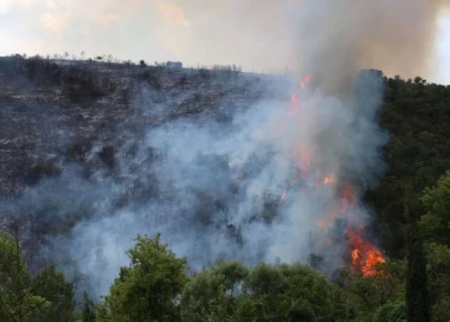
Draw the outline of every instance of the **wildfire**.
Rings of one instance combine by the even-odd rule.
[[[351,250],[351,270],[354,274],[360,272],[364,277],[376,275],[381,273],[376,269],[377,264],[386,262],[380,250],[362,237],[363,227],[357,228],[347,228],[348,246]]]
[[[299,107],[299,104],[297,95],[294,92],[291,96],[291,106],[289,110],[288,111],[288,115],[291,115],[296,112]],[[302,90],[306,88],[306,85],[310,82],[312,78],[310,74],[307,74],[300,83],[300,87]]]
[[[363,226],[353,220],[349,221],[346,233],[348,238],[347,245],[351,252],[351,271],[354,273],[360,272],[364,276],[370,276],[380,273],[375,268],[378,263],[384,263],[385,260],[380,250],[362,237],[364,229]],[[352,186],[347,184],[342,191],[342,211],[345,215],[349,205],[354,205],[356,200]],[[358,224],[357,228],[354,227],[355,224]]]
[[[323,184],[327,185],[332,184],[336,182],[336,178],[332,175],[325,177],[323,181]]]
[[[356,209],[356,198],[352,185],[348,184],[341,189],[340,195],[342,202],[341,209],[330,207],[325,216],[317,221],[317,227],[324,230],[332,227],[337,218],[343,218],[347,220],[347,227],[346,231],[347,241],[347,248],[349,252],[350,268],[353,273],[360,273],[366,277],[382,273],[376,269],[376,264],[385,262],[382,252],[363,237],[363,226],[355,218],[351,216],[349,211],[351,208]],[[301,143],[292,156],[297,164],[300,174],[292,177],[291,186],[302,180],[302,177],[310,175],[312,161],[312,147]],[[320,179],[314,183],[314,186],[326,185],[333,187],[339,187],[337,177],[333,173],[323,177],[320,173],[315,173]],[[291,96],[291,104],[287,115],[293,115],[298,109],[300,105],[298,96],[294,92]],[[305,89],[307,84],[311,81],[312,77],[309,73],[300,83],[300,88]],[[279,201],[281,205],[285,201],[288,189],[284,189]],[[333,243],[328,239],[324,242],[329,246]]]
[[[287,191],[288,190],[284,189],[280,198],[279,204],[283,204],[286,198]]]
[[[306,86],[311,80],[312,79],[311,74],[307,74],[303,80],[301,81],[300,86],[301,89],[305,89]]]
[[[298,108],[298,99],[296,94],[292,94],[291,97],[291,106],[289,110],[288,109],[288,114],[291,115],[295,113],[295,112]]]

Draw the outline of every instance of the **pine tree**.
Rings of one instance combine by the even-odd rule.
[[[417,223],[419,218],[418,214],[420,206],[415,204],[416,198],[412,197],[412,193],[408,193],[405,202],[405,215],[408,222],[406,230],[407,265],[407,282],[406,289],[407,319],[408,322],[427,322],[431,321],[430,307],[429,302],[427,286],[426,258],[423,247],[423,243]]]
[[[95,313],[95,307],[93,302],[89,298],[86,292],[83,295],[83,303],[81,315],[81,321],[84,322],[95,322],[96,318]]]

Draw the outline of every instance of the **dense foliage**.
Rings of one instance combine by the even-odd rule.
[[[450,103],[450,86],[431,84],[420,78],[406,81],[398,77],[386,79],[385,102],[380,115],[380,126],[388,131],[390,138],[384,153],[387,171],[374,190],[369,191],[366,196],[368,203],[372,205],[378,220],[376,224],[386,251],[391,257],[400,258],[406,256],[405,237],[404,231],[406,223],[404,215],[404,198],[406,187],[411,187],[415,199],[419,199],[425,188],[433,186],[438,178],[450,168]]]
[[[28,269],[22,255],[20,246],[17,239],[10,234],[6,233],[0,233],[0,321],[29,322],[60,321],[75,321],[75,317],[74,312],[75,306],[73,282],[67,282],[63,274],[56,271],[54,266],[49,266],[32,275]]]

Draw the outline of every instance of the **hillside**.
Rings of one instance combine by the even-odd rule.
[[[176,232],[179,236],[162,247],[158,239],[138,239],[131,257],[136,256],[141,264],[155,259],[161,272],[167,272],[172,294],[154,298],[148,294],[140,294],[158,307],[161,321],[175,321],[181,311],[184,321],[204,321],[209,313],[218,321],[233,316],[228,321],[249,321],[256,316],[262,321],[272,321],[271,314],[285,321],[372,321],[395,321],[382,318],[390,314],[405,315],[405,285],[411,285],[405,263],[418,259],[408,272],[420,267],[421,254],[410,250],[423,248],[428,257],[428,270],[418,274],[428,276],[430,303],[434,312],[433,321],[448,321],[449,288],[439,286],[450,278],[448,241],[433,236],[445,236],[448,230],[436,230],[437,219],[448,208],[446,191],[424,189],[434,186],[450,167],[450,86],[430,84],[419,77],[413,80],[383,77],[384,101],[377,115],[378,125],[390,135],[382,153],[381,176],[362,198],[371,216],[366,228],[373,241],[380,247],[386,260],[376,274],[354,276],[345,268],[338,270],[315,254],[310,254],[308,265],[327,273],[328,281],[314,270],[300,265],[257,265],[266,246],[247,243],[240,226],[230,219],[230,205],[239,199],[240,186],[268,163],[274,152],[270,148],[253,154],[237,178],[232,177],[229,162],[220,151],[214,157],[202,151],[215,148],[207,142],[210,136],[222,139],[245,122],[237,116],[262,102],[269,112],[270,102],[289,102],[288,80],[280,76],[243,73],[234,67],[223,67],[190,69],[175,65],[148,66],[143,64],[84,61],[61,61],[15,56],[0,58],[0,201],[0,228],[20,241],[24,261],[33,273],[45,267],[48,260],[57,262],[68,278],[70,269],[78,265],[95,272],[86,288],[95,299],[109,287],[100,276],[117,276],[104,261],[103,251],[122,264],[126,257],[122,250],[131,248],[125,238],[136,232],[152,234],[163,230],[162,236]],[[145,321],[147,314],[131,316],[121,301],[127,301],[121,295],[140,291],[136,279],[146,274],[139,265],[114,281],[109,298],[97,305],[97,321],[106,321],[98,317],[118,311],[115,322],[128,315],[134,321]],[[213,254],[205,253],[206,234],[221,235],[224,230],[235,248],[243,251],[235,258],[244,263],[212,261]],[[263,194],[260,208],[250,210],[249,222],[264,226],[276,222],[283,205],[279,195]],[[173,240],[174,249],[191,255],[188,265],[199,270],[207,263],[210,268],[192,278],[184,275],[185,263],[167,250]],[[161,161],[165,149],[178,156],[166,165]],[[12,242],[6,234],[0,236],[4,247],[13,253]],[[188,165],[205,165],[195,171],[184,167],[181,158],[192,158]],[[231,258],[223,243],[215,246],[226,261]],[[93,314],[94,304],[85,297],[84,312]],[[181,295],[182,308],[173,307],[172,298]],[[422,229],[424,240],[414,240],[414,229]],[[133,276],[136,289],[125,282],[129,276]],[[69,298],[67,312],[73,310],[74,300]],[[245,284],[244,296],[234,289]],[[443,207],[432,207],[438,197]],[[438,187],[446,187],[444,177]],[[116,250],[112,239],[122,247]],[[95,257],[86,256],[95,249]],[[224,218],[213,218],[218,212]],[[264,284],[272,278],[273,285]],[[122,254],[112,256],[111,251]]]
[[[280,95],[268,80],[270,76],[245,74],[231,68],[215,69],[191,69],[96,62],[48,61],[40,58],[2,57],[0,61],[0,118],[1,122],[0,131],[0,193],[5,197],[24,186],[25,182],[35,182],[40,174],[32,171],[34,164],[41,163],[59,164],[71,158],[70,154],[98,142],[104,145],[118,146],[129,138],[142,135],[147,127],[157,126],[177,118],[183,118],[195,115],[212,115],[214,119],[225,121],[231,119],[233,114],[258,101]],[[366,197],[381,221],[378,225],[388,252],[400,256],[403,248],[402,238],[396,233],[398,226],[405,222],[402,216],[402,192],[405,184],[411,182],[416,193],[421,193],[425,187],[431,186],[450,166],[450,130],[447,125],[450,117],[450,87],[434,84],[428,84],[421,78],[406,81],[399,78],[386,79],[385,102],[380,115],[380,126],[388,131],[390,138],[384,152],[388,170],[375,190],[369,191]]]
[[[178,117],[208,113],[219,119],[229,117],[230,109],[241,109],[249,103],[272,94],[264,75],[245,75],[230,67],[216,70],[198,69],[198,70],[97,62],[80,62],[54,61],[37,58],[24,59],[20,57],[0,57],[0,77],[1,81],[0,112],[1,119],[0,136],[1,165],[0,173],[2,194],[8,193],[11,183],[39,159],[47,160],[60,159],[70,144],[99,141],[109,144],[121,137],[126,140],[127,135],[135,135],[145,127],[160,124]]]

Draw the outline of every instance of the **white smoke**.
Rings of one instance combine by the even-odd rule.
[[[154,235],[160,231],[162,238],[178,255],[187,257],[192,268],[197,269],[213,264],[218,258],[237,259],[249,264],[254,264],[260,261],[306,262],[309,254],[313,251],[325,257],[327,271],[331,272],[343,265],[344,243],[338,243],[330,247],[325,244],[334,223],[330,220],[328,228],[319,227],[320,222],[327,219],[330,208],[340,207],[339,182],[328,185],[320,184],[325,176],[332,175],[339,180],[359,183],[358,187],[364,188],[364,182],[372,182],[380,172],[379,148],[385,143],[386,136],[376,126],[376,113],[382,98],[382,79],[375,73],[361,74],[344,98],[336,96],[325,96],[319,89],[309,88],[298,92],[298,109],[292,113],[290,100],[263,101],[236,113],[231,123],[218,122],[207,116],[169,122],[155,128],[149,128],[144,141],[140,143],[132,158],[127,155],[128,145],[124,146],[119,161],[120,182],[108,180],[98,183],[100,188],[88,185],[80,195],[79,180],[59,190],[61,198],[92,195],[89,191],[97,191],[89,210],[95,213],[93,219],[81,222],[72,230],[71,237],[53,240],[54,254],[62,252],[78,264],[82,273],[89,276],[93,294],[100,295],[106,293],[120,266],[128,264],[125,251],[131,247],[136,234]],[[127,207],[117,210],[113,204],[127,188],[137,181],[145,187],[143,195],[130,200]],[[369,215],[358,204],[356,216],[365,222]],[[285,190],[285,200],[280,202]],[[299,167],[306,171],[299,174]]]

